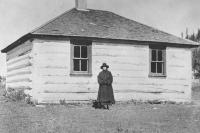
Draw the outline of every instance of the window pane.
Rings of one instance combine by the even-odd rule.
[[[161,62],[157,63],[157,73],[163,73],[163,64],[164,63]]]
[[[152,73],[156,73],[156,64],[157,63],[153,62],[151,64],[151,71]]]
[[[156,50],[152,50],[152,61],[156,61]]]
[[[85,60],[81,60],[81,71],[87,71],[87,65],[88,67],[87,63],[88,64],[87,62],[89,61]]]
[[[76,58],[80,58],[80,46],[74,46],[74,57]]]
[[[76,59],[74,59],[74,71],[80,71],[80,60]]]
[[[162,51],[160,49],[158,52],[158,61],[162,61],[163,60],[162,57]]]
[[[82,46],[81,49],[81,57],[83,58],[87,58],[87,46]]]

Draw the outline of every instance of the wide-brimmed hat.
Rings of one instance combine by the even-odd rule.
[[[110,68],[109,67],[106,63],[105,64],[104,62],[100,68],[102,69],[104,67]]]

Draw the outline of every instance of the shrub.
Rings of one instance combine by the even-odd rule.
[[[66,105],[66,100],[65,99],[61,100],[63,99],[59,100],[59,103],[62,105]]]
[[[10,87],[8,87],[7,90],[8,93],[15,91],[15,89]]]
[[[3,92],[3,96],[5,96],[6,98],[7,92],[4,88]]]
[[[33,105],[34,104],[32,100],[31,101],[31,96],[30,95],[26,95],[25,100],[26,103],[29,104]]]
[[[26,95],[24,92],[24,90],[16,90],[12,88],[8,88],[7,91],[7,97],[15,101],[19,101],[25,99]]]

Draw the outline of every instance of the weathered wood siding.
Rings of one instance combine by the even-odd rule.
[[[149,77],[149,45],[137,45],[115,44],[110,44],[96,43],[96,45],[93,45],[93,67],[96,71],[98,69],[102,62],[106,62],[110,65],[110,69],[113,74],[114,78],[113,89],[114,87],[116,100],[125,100],[136,99],[147,100],[152,99],[172,100],[181,101],[186,100],[190,100],[191,96],[191,69],[191,50],[186,48],[167,47],[166,52],[166,68],[167,78],[153,78]],[[94,75],[98,74],[96,72],[94,71]]]
[[[115,94],[115,99],[119,101],[135,99],[150,100],[154,99],[171,100],[181,101],[190,99],[191,91],[191,53],[190,49],[184,48],[167,47],[166,52],[166,58],[167,62],[166,66],[167,76],[166,78],[151,78],[148,76],[149,72],[149,46],[145,44],[144,45],[130,44],[132,45],[124,44],[101,43],[93,42],[92,47],[92,76],[84,77],[70,76],[70,41],[48,41],[34,40],[33,52],[34,58],[33,63],[34,67],[33,74],[34,79],[33,84],[34,88],[32,92],[32,95],[41,102],[59,102],[59,100],[64,99],[67,101],[83,101],[96,99],[98,89],[97,76],[100,71],[100,67],[103,62],[110,64],[110,70],[114,77],[114,81],[113,86]]]
[[[7,53],[7,58],[6,56],[7,64],[7,71],[6,82],[6,86],[7,88],[20,89],[28,89],[32,88],[32,53],[31,55],[32,47],[32,42],[28,41],[26,41],[21,45],[13,49]]]

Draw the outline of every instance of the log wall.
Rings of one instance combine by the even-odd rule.
[[[70,41],[56,41],[34,40],[33,53],[34,57],[33,62],[34,66],[33,73],[33,85],[34,89],[29,93],[41,103],[50,102],[59,102],[59,100],[74,101],[84,101],[96,99],[98,89],[97,76],[100,71],[100,67],[103,62],[106,62],[109,66],[114,78],[113,86],[115,94],[115,99],[118,101],[122,101],[134,99],[149,100],[159,99],[164,100],[183,101],[190,100],[191,96],[191,53],[190,49],[184,48],[167,47],[166,52],[166,58],[167,62],[166,66],[167,76],[166,78],[149,78],[149,46],[145,44],[144,45],[130,44],[117,44],[93,42],[92,47],[92,76],[82,77],[84,76],[70,76]]]
[[[32,87],[32,49],[33,45],[32,42],[28,41],[24,42],[24,43],[8,52],[6,57],[7,63],[7,69],[6,84],[6,88],[21,89],[31,89]]]

